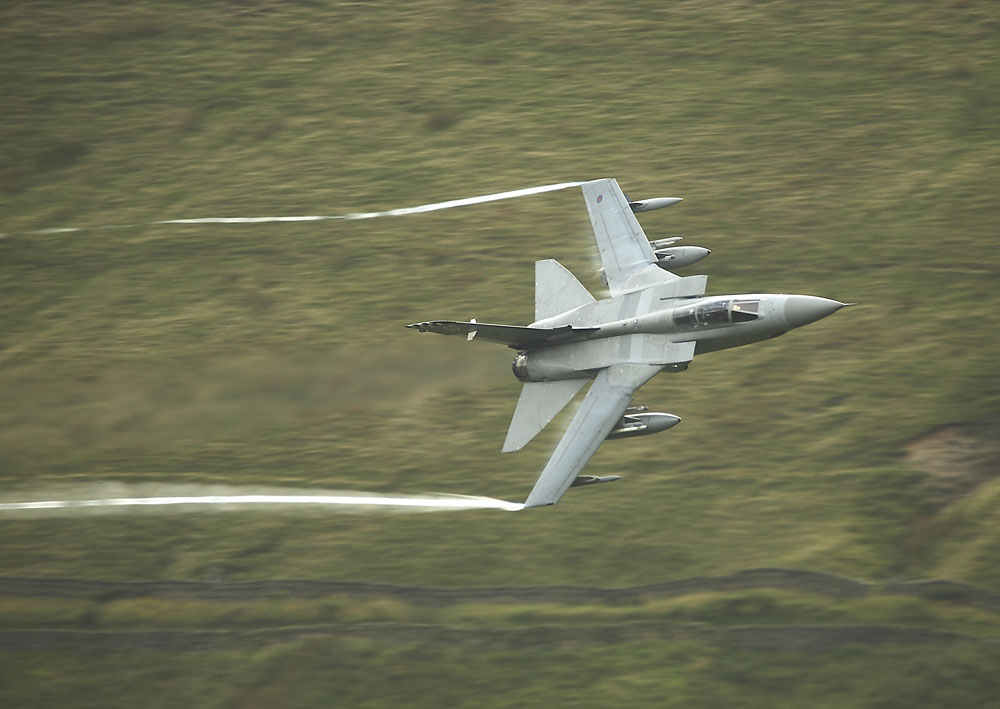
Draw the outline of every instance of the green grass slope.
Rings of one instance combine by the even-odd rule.
[[[509,372],[510,350],[407,331],[402,325],[431,317],[523,323],[531,319],[534,260],[557,258],[597,291],[591,230],[576,190],[407,217],[312,223],[140,226],[152,221],[190,217],[332,214],[388,209],[554,182],[614,176],[632,196],[683,196],[684,204],[640,217],[650,238],[679,234],[714,251],[696,270],[710,275],[709,292],[804,292],[861,303],[799,332],[757,346],[700,357],[686,373],[655,378],[636,400],[685,419],[669,433],[603,445],[587,471],[626,476],[617,484],[573,491],[555,508],[518,514],[488,511],[366,516],[307,511],[58,515],[2,513],[1,574],[122,580],[318,578],[439,586],[574,584],[616,587],[765,566],[802,568],[876,580],[941,577],[999,590],[1000,508],[996,471],[1000,386],[994,361],[1000,331],[996,305],[999,137],[997,18],[990,3],[610,3],[410,2],[33,3],[0,7],[3,119],[0,123],[0,500],[287,488],[476,494],[522,500],[559,435],[559,422],[518,455],[498,453],[519,388]],[[869,662],[916,676],[930,659],[870,648]],[[455,682],[512,659],[481,652]],[[728,703],[698,664],[687,677],[718,703]],[[380,646],[364,656],[379,667],[409,661]],[[883,701],[865,693],[875,674],[837,706]],[[658,661],[636,664],[635,701]],[[236,669],[244,657],[218,656],[219,678]],[[52,228],[139,224],[120,228],[38,233]],[[854,661],[839,655],[829,663],[850,674]],[[270,671],[297,664],[300,647]],[[621,659],[648,652],[629,645]]]

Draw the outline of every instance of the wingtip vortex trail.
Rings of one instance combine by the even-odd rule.
[[[208,506],[251,507],[270,506],[277,507],[295,505],[330,506],[346,508],[376,509],[380,508],[442,510],[496,509],[507,511],[521,511],[525,505],[487,497],[443,494],[435,495],[379,495],[368,493],[352,493],[326,494],[312,493],[308,494],[265,494],[195,495],[115,497],[88,499],[38,500],[10,502],[0,502],[0,512],[51,510],[69,510],[159,507],[191,508],[202,509]]]
[[[132,224],[124,224],[83,227],[54,227],[18,232],[0,233],[0,239],[18,235],[49,235],[75,233],[89,231],[155,226],[215,224],[246,224],[306,222],[333,220],[358,220],[423,213],[464,206],[544,193],[581,186],[585,182],[579,181],[549,184],[490,194],[375,212],[358,212],[341,215],[306,215],[259,217],[212,217],[171,219]]]

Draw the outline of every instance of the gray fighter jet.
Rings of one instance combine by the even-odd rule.
[[[554,259],[535,263],[535,321],[527,326],[450,321],[428,321],[407,325],[422,332],[432,332],[503,344],[519,351],[513,363],[513,374],[524,383],[502,451],[518,451],[541,431],[591,379],[593,383],[525,502],[525,508],[555,504],[570,487],[613,481],[620,477],[581,475],[583,468],[605,439],[649,434],[665,430],[680,422],[679,417],[630,405],[635,391],[658,373],[684,371],[695,355],[745,345],[769,339],[828,316],[846,304],[810,295],[752,294],[705,296],[707,275],[681,277],[668,270],[695,263],[709,254],[706,248],[674,245],[679,237],[649,242],[633,213],[680,203],[678,197],[629,202],[614,178],[583,182],[582,189],[598,246],[610,297],[597,301],[573,275]]]

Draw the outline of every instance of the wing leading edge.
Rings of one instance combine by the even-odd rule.
[[[636,390],[662,369],[661,365],[628,364],[611,366],[600,371],[565,433],[536,482],[525,503],[525,507],[537,507],[555,504],[565,493],[623,415]]]

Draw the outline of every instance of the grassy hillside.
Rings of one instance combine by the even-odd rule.
[[[811,327],[754,347],[699,357],[686,373],[661,376],[642,389],[636,402],[683,416],[683,424],[664,435],[607,443],[587,471],[626,477],[614,485],[571,491],[556,508],[520,514],[486,511],[361,516],[312,511],[56,515],[2,513],[1,575],[121,580],[317,578],[450,587],[565,584],[617,587],[764,566],[810,569],[872,580],[946,578],[1000,591],[1000,448],[995,229],[1000,156],[997,21],[989,3],[631,3],[427,2],[399,4],[315,2],[38,3],[0,8],[3,120],[0,124],[0,500],[276,489],[442,492],[522,500],[559,435],[558,424],[518,455],[498,453],[518,391],[507,349],[406,331],[405,323],[440,317],[523,323],[531,319],[534,260],[555,257],[599,291],[585,206],[576,190],[407,217],[310,223],[141,226],[54,233],[41,230],[139,224],[186,217],[336,214],[401,207],[560,181],[614,176],[632,196],[684,196],[684,204],[641,217],[650,238],[679,234],[714,253],[700,265],[712,292],[804,292],[861,303]],[[682,648],[615,646],[616,667],[636,666],[633,684],[595,697],[642,704],[645,681],[690,682],[692,702],[725,703],[728,689],[770,674],[745,653],[725,657],[745,679],[725,680],[711,661],[664,679],[656,674]],[[314,678],[324,668],[295,661],[309,643],[270,665],[270,656],[211,655],[221,683],[229,668]],[[519,655],[469,650],[459,683],[501,664],[513,685],[526,669]],[[867,647],[858,663],[908,675],[924,674],[926,657]],[[19,659],[24,687],[73,661],[53,651]],[[412,649],[378,645],[365,656],[370,667],[415,666]],[[537,655],[549,664],[595,663],[605,654],[570,645]],[[879,703],[861,678],[837,705]],[[832,677],[858,669],[839,654],[826,658]],[[979,672],[965,649],[950,657],[956,672]],[[533,675],[540,698],[569,682]],[[749,697],[771,707],[781,681]],[[240,701],[223,692],[204,696],[205,704]],[[774,669],[789,659],[776,653],[758,661]],[[193,672],[180,657],[173,672]]]
[[[428,589],[341,584],[324,592],[317,584],[97,584],[0,581],[6,595],[31,588],[41,597],[0,600],[0,618],[6,627],[35,626],[29,631],[0,629],[2,696],[9,704],[40,703],[78,695],[91,705],[116,705],[130,695],[103,680],[114,675],[156,693],[147,700],[153,706],[176,706],[179,702],[228,706],[310,706],[330,703],[353,706],[492,704],[530,706],[552,701],[588,707],[615,704],[671,706],[718,705],[800,706],[977,704],[1000,691],[993,668],[998,657],[998,593],[976,605],[937,594],[918,599],[832,577],[810,579],[829,585],[795,591],[795,574],[762,571],[731,577],[688,579],[670,588],[648,586],[611,593],[601,589],[573,589],[591,598],[566,604],[568,587],[446,592]]]

